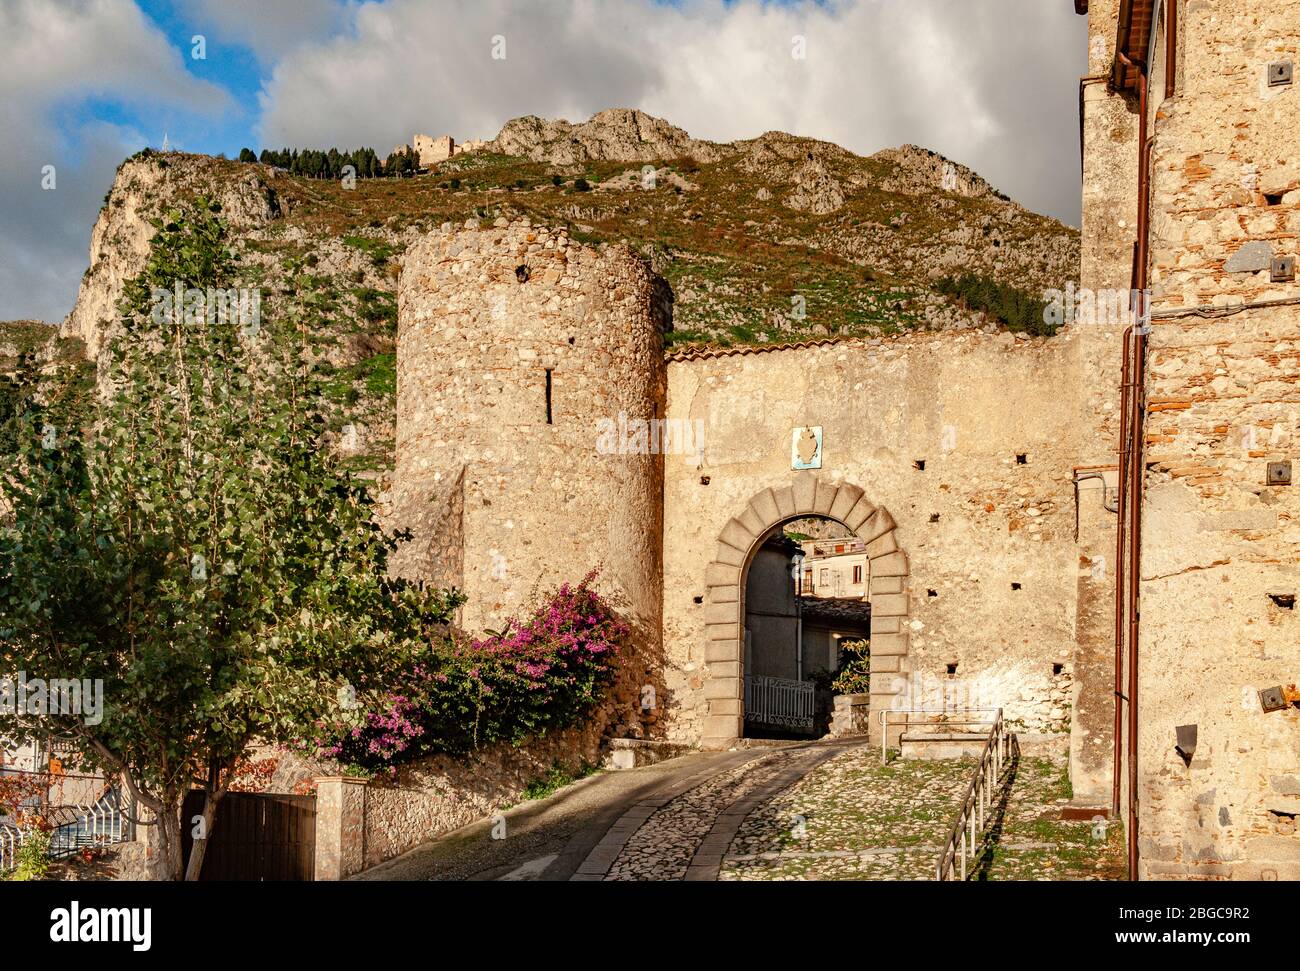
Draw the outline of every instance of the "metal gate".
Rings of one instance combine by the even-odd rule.
[[[200,875],[202,881],[310,881],[314,879],[316,797],[258,793],[229,793],[219,802]],[[187,794],[182,819],[183,857],[188,861],[192,845],[193,820],[203,812],[204,792],[196,790]]]
[[[809,681],[797,681],[765,676],[746,676],[745,681],[745,719],[756,724],[813,731],[815,715],[815,684]]]

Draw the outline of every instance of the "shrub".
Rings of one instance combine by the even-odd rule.
[[[580,177],[574,181],[574,189],[578,192],[587,192],[591,190],[591,186],[586,179]]]
[[[546,598],[525,622],[510,621],[505,628],[476,641],[453,635],[433,644],[394,685],[383,686],[372,693],[377,703],[358,717],[330,725],[322,724],[316,744],[319,755],[372,771],[385,770],[429,754],[461,755],[481,746],[502,742],[518,743],[548,730],[572,727],[592,711],[614,679],[616,659],[631,633],[606,601],[592,589],[594,573],[575,586],[567,584]]]
[[[599,766],[583,762],[576,771],[571,771],[559,763],[555,763],[545,775],[528,783],[522,794],[523,800],[537,800],[546,798],[559,790],[599,771]]]
[[[45,879],[50,866],[49,853],[52,836],[47,828],[40,826],[33,826],[25,830],[23,840],[16,853],[16,865],[9,879],[18,882]]]
[[[845,640],[840,643],[841,653],[841,662],[832,685],[834,691],[839,694],[856,694],[867,693],[869,689],[870,645],[868,640]]]
[[[1058,328],[1044,321],[1045,302],[1029,293],[997,282],[991,279],[968,273],[960,277],[943,279],[937,282],[938,292],[961,300],[973,311],[984,313],[1000,321],[1011,331],[1026,332],[1038,336],[1052,336]]]

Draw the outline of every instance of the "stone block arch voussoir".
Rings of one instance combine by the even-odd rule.
[[[896,540],[896,522],[885,507],[873,504],[860,487],[845,483],[835,485],[808,472],[795,477],[789,485],[763,489],[720,531],[714,559],[706,569],[705,660],[708,673],[704,689],[708,707],[701,742],[705,749],[726,749],[743,736],[743,655],[745,579],[747,568],[759,546],[777,528],[795,518],[818,515],[838,522],[868,543],[872,644],[871,653],[873,730],[876,711],[889,707],[899,688],[894,682],[908,671],[908,559]]]

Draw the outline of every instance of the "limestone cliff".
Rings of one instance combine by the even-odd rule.
[[[114,318],[124,283],[143,268],[153,230],[150,219],[162,216],[173,203],[184,196],[206,192],[222,205],[223,215],[237,232],[261,226],[282,214],[281,202],[268,180],[275,181],[275,170],[232,171],[227,178],[215,178],[214,160],[172,153],[162,157],[143,152],[122,163],[91,234],[90,265],[83,278],[76,303],[61,327],[63,336],[84,340],[88,355],[95,358],[101,348],[107,323]]]

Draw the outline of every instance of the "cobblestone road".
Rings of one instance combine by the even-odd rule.
[[[972,760],[898,760],[881,765],[879,749],[855,740],[825,741],[720,753],[699,753],[649,767],[591,777],[540,802],[524,804],[508,813],[511,839],[495,841],[486,822],[460,830],[362,875],[362,879],[464,879],[636,881],[929,880],[975,765]],[[991,838],[968,868],[971,880],[1062,880],[1123,879],[1124,863],[1122,826],[1099,830],[1090,822],[1061,822],[1060,815],[1070,796],[1063,759],[1020,757],[1002,804],[992,814]]]
[[[908,880],[932,878],[939,846],[947,834],[959,801],[967,786],[975,763],[962,760],[926,761],[900,760],[881,766],[879,749],[862,747],[831,760],[751,815],[742,826],[723,865],[721,880]]]
[[[933,880],[936,861],[975,766],[972,760],[896,761],[881,766],[878,750],[856,749],[827,762],[747,818],[723,863],[721,880]],[[990,839],[967,872],[972,880],[1083,880],[1124,878],[1122,828],[1097,829],[1091,822],[1062,822],[1059,814],[1070,798],[1064,758],[1021,758],[1016,766],[1003,813],[995,817]]]

